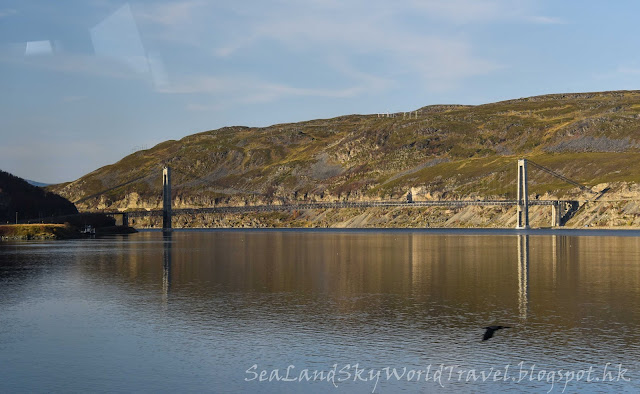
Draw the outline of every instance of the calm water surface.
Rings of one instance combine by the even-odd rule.
[[[571,233],[532,235],[484,232],[302,231],[187,231],[165,236],[157,231],[97,240],[0,243],[0,392],[373,392],[522,392],[569,392],[640,392],[640,236],[580,236]],[[493,339],[482,343],[483,327],[495,324],[513,326],[497,332]]]

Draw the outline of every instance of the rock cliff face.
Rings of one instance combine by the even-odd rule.
[[[52,190],[77,203],[80,210],[157,209],[162,205],[160,168],[166,164],[173,169],[174,208],[226,205],[266,204],[290,201],[313,201],[403,199],[410,190],[414,199],[515,198],[516,159],[525,157],[590,187],[597,193],[609,188],[600,201],[628,188],[635,190],[640,178],[640,91],[610,92],[540,96],[477,106],[435,106],[420,108],[413,117],[399,113],[386,118],[375,115],[355,115],[261,128],[229,127],[188,136],[179,141],[168,141],[126,157],[119,162],[99,169],[71,183],[52,186]],[[595,193],[586,193],[547,174],[529,168],[531,198],[551,197],[592,199]],[[301,214],[313,225],[380,225],[378,218],[386,217],[385,223],[396,222],[385,213],[370,211],[372,216],[354,220],[342,216]],[[460,215],[470,218],[450,224],[474,225],[473,214]],[[506,219],[482,221],[509,225]],[[420,224],[430,223],[423,213],[417,216],[425,218]]]
[[[438,207],[342,209],[287,211],[234,214],[218,214],[174,215],[173,228],[272,228],[287,227],[310,228],[493,228],[514,228],[516,219],[516,207],[494,207],[468,206],[459,208]],[[605,193],[606,199],[598,200],[581,200],[582,206],[564,226],[568,228],[640,228],[640,188],[636,185],[619,184],[610,186],[618,190]],[[551,227],[551,206],[531,206],[530,211],[530,223],[533,228]],[[139,228],[160,228],[162,225],[160,217],[135,218],[133,225]],[[554,196],[541,196],[545,198]]]

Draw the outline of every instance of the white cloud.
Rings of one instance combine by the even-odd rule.
[[[452,22],[457,23],[488,22],[503,19],[512,19],[521,13],[523,1],[486,0],[411,0],[407,3],[416,11],[420,12],[433,19],[445,19]]]
[[[133,9],[136,20],[145,31],[148,37],[157,40],[167,43],[179,44],[183,46],[198,47],[208,40],[208,35],[214,28],[211,18],[217,15],[214,3],[198,0],[183,1],[155,2],[143,4],[136,4]]]
[[[151,4],[141,10],[137,15],[146,21],[170,27],[188,25],[192,23],[194,15],[200,10],[208,4],[205,1],[193,0],[192,1],[160,2]]]
[[[269,102],[284,98],[295,97],[316,97],[345,98],[357,96],[368,89],[363,85],[334,89],[303,88],[262,81],[251,77],[229,76],[220,77],[208,76],[188,77],[159,91],[164,93],[179,94],[203,94],[215,96],[226,102],[246,103],[260,103]],[[204,110],[197,104],[189,104],[188,110]],[[211,107],[206,105],[205,109]]]
[[[399,0],[391,3],[386,0],[354,0],[347,2],[336,0],[285,0],[212,3],[199,0],[173,1],[138,6],[140,20],[146,25],[149,36],[158,40],[197,48],[200,54],[210,54],[219,60],[232,61],[238,57],[251,58],[253,52],[266,45],[276,46],[279,52],[274,54],[284,62],[293,61],[313,50],[325,62],[317,66],[330,70],[345,81],[341,88],[329,90],[300,86],[296,83],[259,83],[258,88],[247,89],[240,78],[229,78],[216,72],[217,77],[197,77],[203,85],[197,86],[176,75],[170,77],[183,81],[160,90],[166,92],[184,92],[186,88],[200,92],[243,91],[256,100],[272,100],[287,96],[316,95],[322,97],[348,97],[389,88],[398,75],[410,75],[427,90],[440,91],[454,88],[468,78],[488,74],[500,69],[503,65],[477,52],[472,37],[466,36],[455,26],[460,24],[506,22],[545,24],[565,23],[559,17],[539,16],[534,0]],[[355,66],[363,56],[385,62],[379,67]],[[268,79],[260,72],[259,59],[255,59],[258,65],[251,77],[259,82]],[[340,65],[333,62],[334,58],[341,58]],[[422,25],[414,20],[424,18]]]
[[[183,78],[182,79],[160,89],[160,93],[181,94],[207,93],[212,94],[226,93],[234,90],[234,87],[240,82],[245,85],[246,82],[229,78],[202,75]]]
[[[418,77],[428,82],[428,86],[451,86],[468,77],[485,74],[499,68],[498,64],[475,55],[471,44],[463,37],[446,37],[430,34],[408,32],[387,16],[387,10],[382,9],[364,13],[355,19],[351,13],[341,16],[333,12],[323,13],[313,12],[298,14],[294,18],[287,15],[281,18],[270,18],[255,26],[243,37],[217,49],[216,54],[229,56],[235,52],[264,41],[274,41],[286,46],[295,52],[311,46],[325,52],[329,58],[338,53],[345,58],[354,58],[360,55],[384,56],[397,73],[417,73]]]
[[[365,88],[361,86],[357,86],[338,89],[326,89],[293,87],[281,84],[264,83],[253,92],[241,100],[247,103],[276,101],[275,100],[286,97],[314,97],[343,98],[354,97],[364,92]]]
[[[535,23],[564,23],[559,18],[544,16],[535,16],[537,5],[535,0],[398,0],[391,2],[384,0],[352,0],[348,2],[340,1],[307,0],[304,4],[304,8],[314,8],[321,11],[341,12],[350,11],[353,16],[370,13],[374,11],[383,12],[389,16],[399,14],[416,15],[440,22],[446,22],[458,24],[475,23],[486,23],[498,21],[521,21]],[[280,0],[275,3],[283,3],[290,7],[294,7],[302,3],[298,0]]]

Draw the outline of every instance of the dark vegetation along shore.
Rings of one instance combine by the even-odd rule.
[[[0,240],[34,240],[67,239],[84,238],[94,236],[122,234],[127,234],[137,232],[132,227],[122,226],[117,226],[114,218],[98,213],[82,213],[77,214],[44,218],[40,220],[26,220],[22,223],[0,225]],[[88,229],[93,229],[92,233],[84,233]]]
[[[588,186],[588,192],[530,167],[529,198],[569,199],[589,202],[566,224],[571,227],[640,227],[640,91],[618,91],[614,92],[547,95],[475,106],[442,105],[419,108],[413,115],[398,113],[391,116],[353,115],[259,128],[230,127],[194,134],[177,141],[166,141],[150,149],[137,152],[112,165],[101,168],[73,182],[50,186],[50,190],[78,203],[78,209],[91,211],[157,209],[162,205],[160,169],[164,164],[173,168],[174,208],[181,208],[292,202],[331,201],[402,200],[410,190],[415,200],[458,199],[515,199],[516,160],[524,157]],[[468,207],[452,209],[411,210],[407,209],[383,210],[377,209],[234,215],[211,215],[195,218],[176,218],[176,227],[387,227],[426,226],[449,227],[512,227],[514,214],[510,208]],[[539,206],[532,211],[532,225],[547,225],[550,212]],[[136,226],[157,226],[156,219],[138,220]],[[108,188],[108,193],[91,196]]]
[[[92,227],[95,229],[95,234],[86,234],[82,231],[87,227],[80,227],[66,222],[62,224],[47,223],[0,225],[0,240],[53,240],[70,239],[85,238],[93,236],[121,234],[128,234],[137,231],[131,227],[115,226]]]
[[[3,171],[0,171],[0,224],[15,223],[16,215],[18,220],[28,219],[35,220],[51,216],[70,215],[77,214],[78,211],[74,204],[63,197],[57,194],[37,186],[33,186],[23,179]]]
[[[81,233],[89,226],[95,230],[96,235],[128,233],[134,231],[131,227],[115,226],[115,219],[99,213],[79,213],[74,204],[63,197],[39,187],[31,185],[27,181],[0,170],[0,240],[62,239],[79,238],[87,235]]]

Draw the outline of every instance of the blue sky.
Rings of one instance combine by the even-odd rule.
[[[640,4],[634,1],[434,0],[390,0],[158,1],[82,0],[55,1],[0,0],[0,168],[22,177],[52,183],[73,180],[104,165],[116,162],[137,148],[228,125],[261,126],[348,114],[406,111],[432,104],[477,104],[548,93],[638,89],[640,74],[639,27]]]

